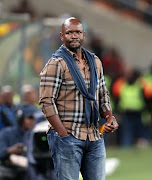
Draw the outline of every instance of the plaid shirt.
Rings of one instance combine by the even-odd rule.
[[[41,78],[40,87],[40,98],[39,103],[42,110],[46,118],[50,116],[58,114],[60,118],[68,133],[70,133],[77,138],[82,140],[86,140],[88,135],[90,141],[94,141],[101,138],[98,129],[92,124],[88,126],[85,123],[85,114],[84,99],[77,88],[74,82],[66,63],[62,58],[58,57],[59,58],[53,58],[49,60],[40,74]],[[103,74],[102,64],[98,57],[95,57],[96,64],[98,77],[97,84],[97,89],[96,93],[95,98],[99,106],[99,112],[111,111],[111,107],[110,103],[109,92],[107,89]],[[73,56],[78,67],[85,81],[87,88],[91,87],[90,86],[90,72],[88,64],[86,59],[83,53],[83,60],[85,61],[85,65],[81,64],[74,53],[70,52]],[[50,124],[48,128],[53,128]]]

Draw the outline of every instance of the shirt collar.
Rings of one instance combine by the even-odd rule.
[[[65,45],[64,47],[67,49],[68,53],[69,51],[70,53],[73,57],[75,61],[79,61],[79,59],[78,59],[76,54],[68,49]],[[87,63],[87,60],[84,52],[83,51],[82,49],[82,56],[83,60]]]

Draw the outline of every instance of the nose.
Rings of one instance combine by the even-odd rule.
[[[77,38],[77,33],[75,32],[72,33],[72,38]]]

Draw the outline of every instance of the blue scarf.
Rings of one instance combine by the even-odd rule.
[[[74,59],[70,52],[62,45],[53,55],[53,57],[62,57],[66,63],[72,76],[77,88],[83,96],[84,97],[85,107],[85,123],[86,125],[90,125],[92,123],[96,126],[97,126],[97,122],[99,117],[100,117],[99,112],[98,105],[95,99],[95,95],[97,87],[97,76],[95,60],[94,54],[88,51],[82,47],[82,49],[85,54],[86,58],[87,58],[90,69],[90,88],[88,89],[82,76],[77,65],[76,64]],[[93,109],[91,105],[91,104],[91,100],[93,103]],[[105,122],[101,123],[100,121],[100,124],[102,124]]]

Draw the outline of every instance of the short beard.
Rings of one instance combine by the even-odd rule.
[[[68,49],[73,52],[77,52],[80,48],[81,50],[81,44],[80,46],[74,47],[68,46]]]

